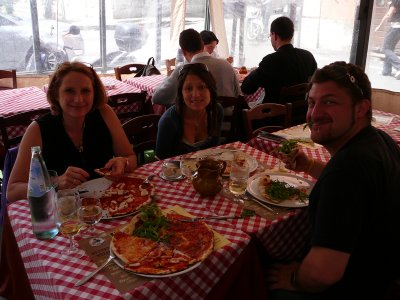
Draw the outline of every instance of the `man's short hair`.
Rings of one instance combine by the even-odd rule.
[[[275,19],[271,24],[270,29],[271,34],[272,32],[276,34],[283,40],[288,40],[293,38],[294,32],[294,25],[291,19],[287,17],[283,16]]]
[[[203,42],[199,33],[195,30],[191,28],[189,29],[184,30],[180,33],[179,40],[179,44],[182,49],[188,52],[193,53],[203,50],[204,46]]]
[[[349,63],[342,61],[337,61],[316,70],[310,80],[310,84],[318,83],[322,83],[332,81],[339,86],[347,90],[352,99],[354,105],[359,102],[365,99],[371,101],[372,95],[372,90],[370,81],[368,77],[365,73],[359,66]],[[372,107],[367,114],[368,119],[371,120],[372,118]]]
[[[206,45],[212,43],[214,41],[216,41],[218,45],[219,41],[214,32],[208,30],[204,30],[200,32],[200,35],[205,46]]]

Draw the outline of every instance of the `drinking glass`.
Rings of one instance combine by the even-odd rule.
[[[80,231],[82,224],[78,216],[78,203],[79,195],[76,191],[72,190],[62,190],[57,193],[57,200],[56,204],[57,212],[57,224],[61,233],[65,236],[69,238],[69,246],[61,250],[61,254],[68,257],[75,258],[79,258],[83,256],[84,252],[77,248],[76,244],[74,241],[73,237]]]
[[[236,157],[236,153],[234,159],[231,164],[231,169],[229,179],[229,190],[232,194],[236,196],[240,196],[244,194],[246,190],[247,186],[247,182],[249,177],[249,166],[248,162],[246,158],[240,158]]]
[[[198,159],[197,158],[193,158],[189,156],[181,156],[180,161],[180,165],[181,173],[187,177],[186,181],[189,185],[192,182],[193,176],[196,173],[197,169],[197,163]]]
[[[96,224],[101,220],[102,214],[102,209],[101,205],[100,200],[95,194],[90,197],[80,198],[78,202],[79,204],[78,214],[81,221],[89,226],[82,233],[82,237],[85,238],[92,237],[96,237],[104,232],[95,228],[95,224]]]

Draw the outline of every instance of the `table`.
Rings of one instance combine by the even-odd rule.
[[[24,87],[26,88],[21,88],[5,90],[0,91],[0,116],[8,116],[14,114],[37,109],[48,108],[49,106],[46,97],[46,93],[38,87]]]
[[[67,245],[67,239],[61,236],[48,241],[36,240],[31,231],[30,213],[27,201],[23,200],[9,205],[8,209],[11,222],[35,296],[44,298],[99,297],[110,299],[191,298],[224,298],[220,290],[226,288],[236,293],[236,285],[247,280],[251,283],[245,292],[250,294],[255,292],[263,294],[264,284],[257,285],[258,276],[252,276],[247,273],[245,277],[239,277],[245,274],[242,269],[248,266],[257,274],[259,265],[251,261],[255,254],[250,255],[246,258],[242,254],[248,252],[254,240],[261,243],[266,253],[275,259],[290,259],[298,256],[305,239],[301,232],[307,232],[308,223],[304,221],[303,209],[287,211],[282,215],[270,219],[254,216],[250,218],[225,221],[206,221],[210,226],[230,240],[230,244],[212,253],[199,267],[184,275],[162,279],[155,279],[144,284],[123,295],[118,292],[101,272],[83,286],[75,288],[74,283],[94,269],[96,265],[86,257],[80,261],[64,260],[58,253],[61,246]],[[201,216],[240,213],[242,208],[239,204],[226,197],[221,193],[213,197],[201,197],[192,186],[182,181],[176,182],[166,182],[156,175],[152,181],[156,188],[155,192],[157,201],[161,208],[178,205],[194,215]],[[236,142],[217,147],[222,149],[229,148],[241,149],[261,161],[263,167],[276,165],[277,159],[265,153],[240,142]],[[162,162],[158,161],[143,166],[134,172],[138,175],[144,176],[161,173]],[[123,219],[117,219],[97,224],[100,230],[109,230],[128,221],[130,217]],[[226,278],[231,280],[224,284]],[[234,270],[239,271],[235,275]]]

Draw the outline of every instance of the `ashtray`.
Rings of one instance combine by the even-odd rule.
[[[170,181],[175,181],[183,179],[184,176],[182,174],[180,168],[180,162],[178,161],[167,161],[162,164],[162,170],[160,173],[160,177],[165,180]]]

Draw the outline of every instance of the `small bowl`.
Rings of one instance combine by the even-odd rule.
[[[180,168],[180,162],[178,161],[165,161],[167,162],[163,162],[162,167],[161,177],[167,180],[178,180],[182,178],[182,174]]]

